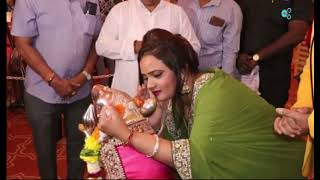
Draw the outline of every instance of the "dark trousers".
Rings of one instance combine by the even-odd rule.
[[[275,107],[284,107],[288,99],[290,84],[290,63],[289,63],[285,65],[279,65],[275,64],[272,66],[260,66],[259,77],[260,75],[260,81],[259,90],[261,94],[261,95],[264,99]]]
[[[36,151],[40,177],[43,179],[57,179],[56,149],[57,138],[59,134],[61,126],[61,116],[63,113],[64,119],[64,127],[67,143],[67,179],[83,179],[84,162],[79,158],[80,152],[83,147],[84,141],[84,135],[78,128],[78,124],[81,123],[83,116],[91,101],[90,97],[85,98],[70,104],[53,104],[47,103],[25,92],[24,99],[25,97],[25,104],[28,122],[32,129],[33,139]]]

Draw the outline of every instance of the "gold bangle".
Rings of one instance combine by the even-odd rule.
[[[159,144],[160,146],[159,142],[159,138],[157,134],[154,134],[155,138],[156,138],[156,142],[154,147],[153,150],[152,154],[148,155],[145,156],[151,158],[153,157],[158,153],[159,149]]]
[[[126,146],[129,144],[132,137],[134,133],[134,131],[132,130],[130,130],[130,133],[126,141],[125,141],[123,145]]]
[[[52,74],[48,80],[47,81],[48,85],[51,86],[51,83],[55,77],[55,75],[57,74],[53,73]]]

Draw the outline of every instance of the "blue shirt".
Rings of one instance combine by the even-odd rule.
[[[20,0],[16,1],[15,8],[13,15],[13,24],[11,34],[15,36],[24,37],[33,37],[33,45],[38,51],[50,67],[62,78],[69,79],[82,71],[84,67],[94,36],[98,35],[101,22],[99,22],[99,11],[98,0],[90,0],[97,4],[97,12],[95,16],[88,13],[84,12],[86,1],[82,0]],[[28,93],[48,103],[58,104],[63,103],[70,103],[83,98],[89,95],[91,88],[91,82],[87,81],[79,90],[75,96],[65,101],[39,75],[27,65],[26,72],[25,83],[25,88]]]
[[[221,67],[226,73],[234,73],[236,59],[240,44],[240,37],[242,25],[242,13],[240,8],[234,0],[212,0],[202,7],[200,7],[198,0],[179,0],[178,3],[186,12],[192,24],[196,34],[200,42],[201,46],[199,57],[199,70],[206,70],[211,67]]]

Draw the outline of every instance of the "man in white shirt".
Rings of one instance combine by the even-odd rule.
[[[164,0],[127,0],[129,1],[122,2],[113,7],[109,13],[104,23],[97,41],[96,44],[96,48],[97,54],[115,60],[115,70],[112,84],[112,88],[116,88],[125,92],[132,96],[136,95],[137,86],[139,83],[139,74],[137,58],[137,54],[140,49],[143,36],[147,31],[155,28],[159,28],[167,30],[175,34],[180,34],[188,40],[198,54],[200,49],[200,44],[195,34],[187,15],[181,7]]]

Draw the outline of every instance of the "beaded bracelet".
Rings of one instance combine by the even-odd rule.
[[[156,141],[153,152],[151,153],[153,154],[147,155],[145,156],[150,158],[154,156],[158,153],[159,149],[159,138],[157,134],[154,134],[154,135],[156,139]]]

